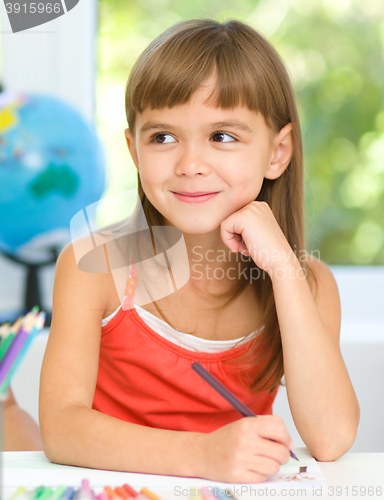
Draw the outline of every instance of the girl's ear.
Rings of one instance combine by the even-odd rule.
[[[283,127],[273,140],[273,156],[270,164],[265,173],[264,177],[268,179],[275,179],[281,176],[289,164],[293,154],[293,147],[292,124],[290,123]]]
[[[124,133],[125,133],[126,142],[132,158],[137,170],[139,169],[138,164],[139,166],[137,151],[136,152],[136,147],[135,140],[130,130],[131,129],[126,129]]]

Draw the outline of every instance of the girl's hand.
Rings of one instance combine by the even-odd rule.
[[[266,415],[255,417],[246,417],[225,426],[204,436],[203,454],[201,463],[203,467],[202,476],[213,480],[237,483],[259,483],[265,481],[268,476],[276,474],[279,470],[280,466],[289,460],[292,441],[281,418],[277,416]]]
[[[285,236],[277,222],[269,205],[265,202],[261,202],[253,201],[236,212],[231,215],[221,223],[221,238],[225,245],[233,252],[239,252],[246,256],[250,256],[258,267],[270,274],[283,263],[289,262],[294,255],[292,250]]]

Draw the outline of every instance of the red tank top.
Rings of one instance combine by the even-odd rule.
[[[191,368],[192,363],[197,361],[216,377],[245,404],[257,414],[271,414],[273,402],[277,393],[277,388],[271,395],[268,391],[259,393],[251,392],[249,386],[260,367],[256,367],[246,370],[237,363],[231,363],[248,350],[252,341],[226,351],[211,353],[190,351],[167,340],[149,327],[133,307],[123,311],[121,307],[117,314],[102,328],[98,375],[93,404],[94,409],[125,421],[162,429],[201,432],[211,432],[242,417]]]

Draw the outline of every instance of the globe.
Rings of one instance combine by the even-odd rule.
[[[103,150],[94,129],[88,125],[77,110],[57,98],[46,95],[32,95],[3,92],[0,96],[0,251],[15,260],[30,266],[41,266],[55,259],[59,250],[70,240],[70,220],[78,211],[99,200],[103,192],[105,184],[105,164]]]

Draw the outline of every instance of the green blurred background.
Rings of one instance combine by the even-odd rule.
[[[108,195],[136,186],[136,172],[128,156],[123,133],[126,123],[124,112],[124,86],[131,67],[138,56],[151,40],[175,22],[193,17],[208,17],[223,21],[232,17],[249,23],[267,37],[277,49],[288,67],[296,92],[302,125],[305,153],[306,185],[307,237],[308,250],[319,250],[321,259],[331,265],[384,265],[384,4],[383,0],[210,0],[179,1],[173,0],[99,0],[97,108],[98,127],[108,150]]]

